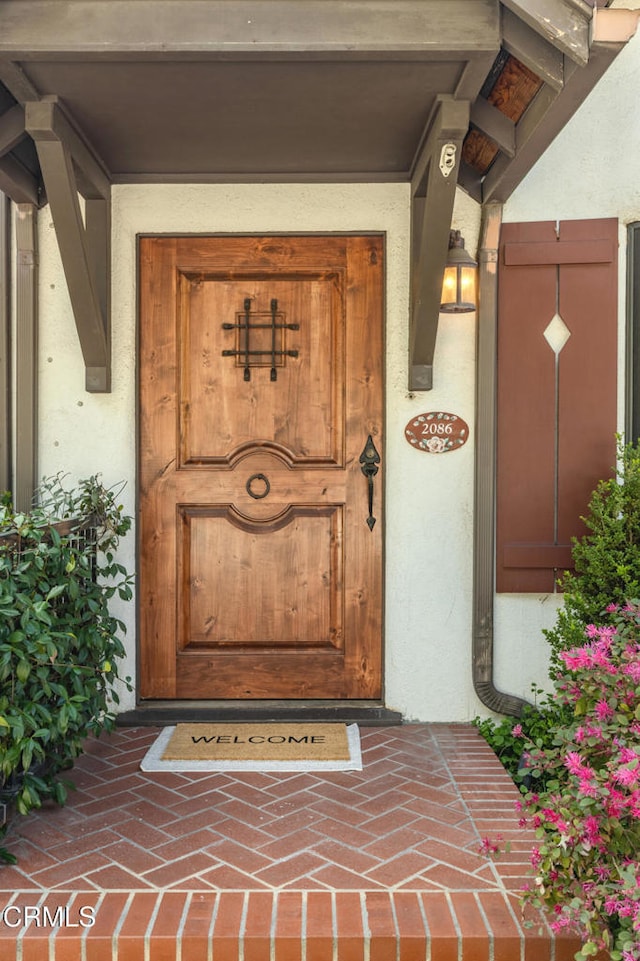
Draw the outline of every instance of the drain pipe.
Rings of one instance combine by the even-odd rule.
[[[494,659],[494,605],[495,583],[494,568],[496,457],[496,421],[497,333],[498,277],[497,272],[499,239],[502,220],[502,204],[490,203],[483,206],[483,212],[478,253],[479,269],[479,306],[478,310],[475,457],[472,656],[473,683],[476,693],[483,704],[495,713],[520,716],[527,701],[519,697],[501,692],[495,687],[493,675]]]

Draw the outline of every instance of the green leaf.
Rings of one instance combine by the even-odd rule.
[[[592,941],[588,941],[581,947],[581,954],[587,957],[592,956],[597,954],[599,949],[596,943]]]
[[[19,661],[16,670],[16,674],[19,680],[23,683],[27,680],[31,672],[31,668],[28,662],[24,659]]]
[[[54,585],[49,591],[46,596],[46,601],[49,601],[63,594],[66,589],[66,583]]]

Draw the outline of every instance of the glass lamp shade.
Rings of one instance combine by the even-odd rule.
[[[464,248],[464,241],[459,231],[452,231],[450,235],[449,252],[444,273],[440,310],[444,312],[456,313],[476,311],[476,272],[477,264]]]

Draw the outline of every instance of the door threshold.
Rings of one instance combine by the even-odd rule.
[[[157,700],[140,702],[135,709],[117,715],[116,722],[118,726],[166,726],[184,722],[280,722],[315,721],[349,723],[357,723],[363,726],[387,726],[403,724],[402,714],[386,707],[380,700],[212,700],[192,701]]]

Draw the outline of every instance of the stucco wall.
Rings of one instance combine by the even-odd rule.
[[[409,189],[407,185],[171,186],[117,186],[113,192],[113,391],[108,396],[85,393],[82,360],[48,210],[40,213],[40,326],[39,472],[42,476],[62,471],[76,478],[99,472],[109,485],[126,479],[123,501],[130,514],[135,512],[135,426],[136,234],[148,232],[176,233],[373,230],[387,233],[387,314],[385,471],[386,605],[386,703],[412,720],[466,720],[483,711],[473,692],[471,673],[471,621],[474,443],[445,456],[423,454],[411,448],[404,439],[404,425],[417,413],[439,409],[458,413],[474,428],[475,356],[475,315],[442,316],[438,333],[433,391],[411,395],[407,389],[409,222]],[[624,224],[640,218],[640,183],[636,171],[640,150],[640,123],[636,106],[640,40],[637,36],[505,207],[505,219],[513,221],[615,215],[621,219],[621,274],[624,278]],[[547,649],[540,628],[553,624],[559,596],[497,597],[495,614],[496,683],[507,692],[528,696],[532,681],[545,682]],[[459,191],[453,225],[462,229],[469,250],[476,250],[480,209]],[[135,676],[135,612],[132,604],[120,612],[128,624],[126,673]],[[132,569],[135,564],[134,535],[123,544],[122,559]],[[620,282],[621,328],[624,322],[624,282]],[[123,697],[122,709],[133,707],[133,696]]]

